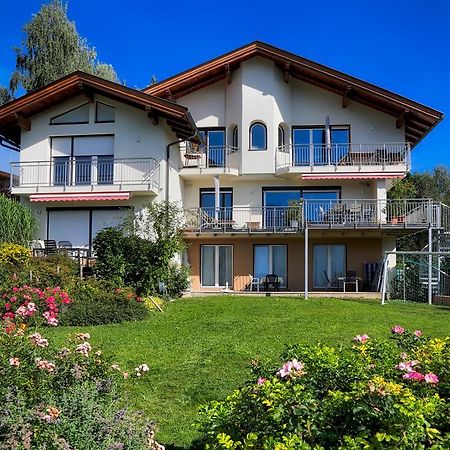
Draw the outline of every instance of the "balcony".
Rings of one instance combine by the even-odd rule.
[[[16,194],[75,192],[90,192],[139,191],[156,194],[159,189],[159,164],[154,158],[131,159],[121,159],[93,156],[95,157],[63,158],[57,158],[52,161],[39,161],[11,163],[11,193]]]
[[[355,144],[315,144],[287,145],[276,148],[276,173],[292,173],[296,174],[309,173],[340,173],[383,172],[392,173],[409,171],[410,167],[410,143]]]
[[[226,174],[233,176],[239,176],[239,156],[238,147],[227,146],[202,146],[196,149],[190,146],[181,147],[181,155],[180,176],[188,178],[203,174],[217,175]]]
[[[375,229],[379,228],[388,229],[421,229],[426,228],[430,225],[434,228],[447,228],[447,215],[442,204],[428,200],[413,200],[305,200],[299,206],[279,207],[243,207],[221,208],[195,208],[185,210],[185,233],[301,233],[305,228],[332,229]]]

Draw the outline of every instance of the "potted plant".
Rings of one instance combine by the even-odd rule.
[[[286,209],[285,216],[286,222],[290,227],[295,228],[299,228],[302,220],[302,200],[290,200],[288,203],[288,208]]]

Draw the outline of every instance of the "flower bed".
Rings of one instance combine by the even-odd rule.
[[[391,331],[391,339],[374,340],[366,334],[355,336],[352,349],[334,348],[323,345],[289,347],[282,356],[282,364],[274,366],[255,361],[253,365],[254,379],[221,402],[213,402],[200,410],[197,424],[209,448],[224,449],[341,449],[384,449],[388,448],[409,449],[423,448],[450,449],[450,338],[434,339],[425,338],[420,330],[411,332],[396,324]]]

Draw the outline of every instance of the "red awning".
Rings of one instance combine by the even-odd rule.
[[[405,173],[376,174],[366,174],[354,173],[338,174],[335,173],[331,174],[301,174],[302,179],[315,180],[323,180],[346,179],[400,179],[405,177]]]
[[[47,194],[34,194],[30,195],[30,201],[34,202],[67,201],[117,201],[128,200],[132,197],[130,192],[121,192],[119,193],[69,193]]]

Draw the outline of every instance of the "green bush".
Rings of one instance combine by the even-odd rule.
[[[418,331],[411,333],[396,325],[393,329],[394,340],[374,340],[365,335],[355,337],[353,348],[334,348],[323,345],[289,347],[278,365],[255,363],[253,367],[254,379],[221,402],[213,402],[201,408],[197,424],[204,437],[204,444],[211,449],[337,449],[341,450],[374,449],[450,449],[450,338],[428,340]]]
[[[176,255],[182,253],[185,247],[184,242],[177,226],[178,208],[174,204],[149,204],[142,219],[134,219],[126,227],[124,224],[125,233],[118,229],[108,228],[99,232],[94,240],[93,245],[97,258],[97,262],[94,267],[94,273],[100,278],[113,281],[117,286],[130,286],[143,296],[159,294],[159,283],[165,283],[167,297],[172,298],[180,297],[189,287],[189,270],[183,266],[179,267],[174,261]],[[148,236],[146,240],[142,236]]]
[[[31,258],[31,253],[28,248],[18,244],[6,243],[2,243],[0,246],[0,265],[4,265],[16,267],[21,266],[27,262]]]
[[[136,382],[149,370],[145,363],[134,369],[130,375],[103,357],[100,351],[91,346],[88,333],[80,333],[64,347],[59,348],[35,330],[28,332],[23,328],[7,333],[0,326],[0,372],[2,381],[0,385],[0,449],[5,450],[23,450],[27,449],[48,450],[66,449],[89,450],[121,449],[126,450],[148,450],[147,441],[152,430],[145,418],[128,410],[124,399],[118,390],[120,378],[131,377]]]
[[[121,323],[127,321],[141,320],[148,316],[148,310],[141,298],[137,296],[129,289],[119,288],[115,288],[111,282],[91,279],[92,280],[80,281],[76,284],[71,292],[72,303],[62,311],[59,318],[62,325],[79,326],[96,325],[114,323]]]

